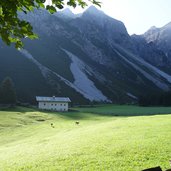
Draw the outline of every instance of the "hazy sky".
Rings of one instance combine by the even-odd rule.
[[[143,33],[152,26],[161,27],[170,22],[171,22],[171,0],[101,0],[101,2],[103,2],[101,10],[102,10],[107,14],[111,16],[116,19],[121,20],[126,26],[129,33],[130,34],[136,33],[137,34],[141,34]],[[78,13],[78,12],[82,12],[81,8],[77,8],[71,11],[75,12]]]

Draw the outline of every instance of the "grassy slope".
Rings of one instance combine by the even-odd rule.
[[[171,108],[143,108],[128,106],[114,106],[110,105],[93,108],[77,108],[81,112],[58,113],[45,113],[34,110],[35,109],[18,108],[12,111],[0,111],[0,171],[30,171],[83,170],[111,170],[122,171],[126,170],[131,171],[137,171],[149,167],[160,165],[164,168],[168,168],[169,166],[168,160],[171,159],[171,133],[171,115],[166,114],[171,112]],[[148,116],[125,116],[130,114],[137,115],[139,114],[144,115],[151,114]],[[160,115],[151,115],[153,113],[167,113]],[[75,125],[75,121],[80,120],[80,125]],[[54,123],[55,128],[51,128],[50,123]],[[36,121],[44,118],[44,122]],[[115,115],[122,115],[120,116],[113,116]]]

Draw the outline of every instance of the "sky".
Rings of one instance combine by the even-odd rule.
[[[110,16],[123,22],[125,25],[127,29],[129,34],[142,34],[146,31],[152,26],[161,27],[170,22],[171,22],[171,0],[101,0],[102,4],[101,10],[103,11]],[[75,13],[79,13],[84,11],[81,8],[71,9]]]

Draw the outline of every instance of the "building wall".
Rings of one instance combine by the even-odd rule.
[[[40,110],[41,109],[49,110],[58,111],[68,111],[68,103],[66,102],[39,102],[38,106]]]

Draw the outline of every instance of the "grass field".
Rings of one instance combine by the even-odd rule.
[[[104,106],[81,108],[76,108],[71,112],[64,113],[42,112],[35,109],[23,108],[19,107],[6,111],[0,111],[0,171],[71,171],[139,171],[146,168],[160,165],[164,169],[169,168],[169,161],[171,158],[171,114],[171,108],[147,108],[132,106],[122,106],[106,105]],[[79,125],[75,125],[75,121],[80,121]],[[56,128],[50,127],[52,122]]]

